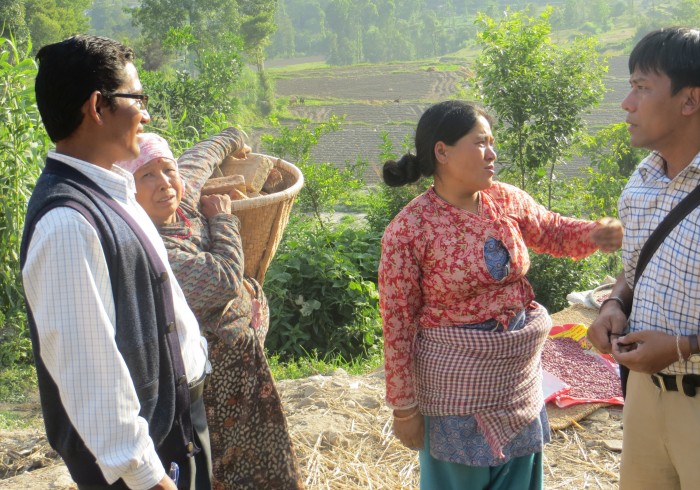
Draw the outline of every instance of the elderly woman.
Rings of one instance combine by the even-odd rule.
[[[165,140],[156,134],[142,134],[139,138],[141,153],[137,160],[116,163],[134,174],[136,198],[157,226],[167,248],[172,268],[208,340],[212,370],[204,393],[213,457],[214,490],[249,489],[296,489],[303,488],[282,408],[263,350],[263,345],[268,326],[268,308],[262,289],[254,279],[243,276],[244,262],[238,218],[231,213],[231,201],[228,195],[200,196],[201,188],[226,155],[244,156],[248,149],[239,130],[231,128],[195,145],[175,160]]]
[[[421,176],[434,176],[434,186],[408,204],[388,226],[383,237],[379,274],[380,308],[383,322],[385,344],[386,400],[394,412],[394,433],[406,447],[419,450],[421,489],[539,490],[543,488],[542,450],[550,435],[541,386],[540,354],[552,322],[545,309],[534,301],[533,291],[525,276],[529,267],[528,247],[554,255],[582,258],[597,250],[612,251],[621,246],[622,228],[618,220],[604,219],[598,222],[566,218],[545,209],[519,188],[493,181],[496,156],[489,115],[477,108],[461,101],[446,101],[430,107],[420,118],[415,135],[416,154],[406,154],[397,161],[387,161],[382,170],[387,185],[398,186],[417,181]]]

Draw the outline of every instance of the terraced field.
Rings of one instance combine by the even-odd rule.
[[[277,90],[280,95],[293,95],[297,97],[347,99],[362,101],[382,101],[409,100],[438,101],[454,92],[455,84],[461,81],[463,77],[459,72],[447,71],[397,71],[389,73],[374,73],[358,69],[340,77],[336,71],[332,77],[324,76],[281,79],[277,81]]]
[[[417,120],[425,109],[431,104],[454,96],[470,75],[468,69],[450,70],[414,64],[397,65],[391,64],[297,71],[275,72],[277,95],[291,98],[290,111],[293,118],[282,123],[294,125],[299,117],[316,122],[326,121],[331,115],[346,116],[341,131],[324,136],[311,154],[317,162],[330,162],[338,166],[343,166],[360,158],[368,161],[371,167],[365,177],[369,183],[378,181],[380,133],[387,131],[398,152],[406,134],[412,137]],[[609,59],[609,70],[604,79],[607,91],[601,104],[585,117],[590,131],[594,132],[611,123],[624,121],[624,115],[620,103],[628,91],[627,57],[618,56]],[[577,175],[588,162],[582,159],[576,159],[558,170],[561,177]]]

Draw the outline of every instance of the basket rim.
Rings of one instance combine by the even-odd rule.
[[[248,199],[238,200],[231,202],[232,212],[262,207],[279,202],[295,198],[303,186],[304,178],[300,169],[293,164],[280,158],[268,155],[255,153],[251,153],[251,155],[260,155],[275,160],[275,168],[280,168],[286,172],[291,174],[296,180],[290,187],[282,191],[263,196],[256,197]]]

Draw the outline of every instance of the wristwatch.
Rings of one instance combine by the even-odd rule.
[[[690,355],[687,360],[688,361],[694,363],[700,363],[700,346],[698,340],[698,335],[688,335],[689,344],[690,348]]]

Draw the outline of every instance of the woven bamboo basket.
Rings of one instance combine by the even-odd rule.
[[[276,162],[275,167],[282,175],[284,183],[284,190],[266,195],[243,200],[232,201],[232,211],[240,220],[240,232],[244,254],[244,275],[255,278],[262,285],[267,270],[276,252],[287,224],[293,203],[303,185],[304,180],[303,175],[299,169],[291,163],[275,157],[266,156]]]

